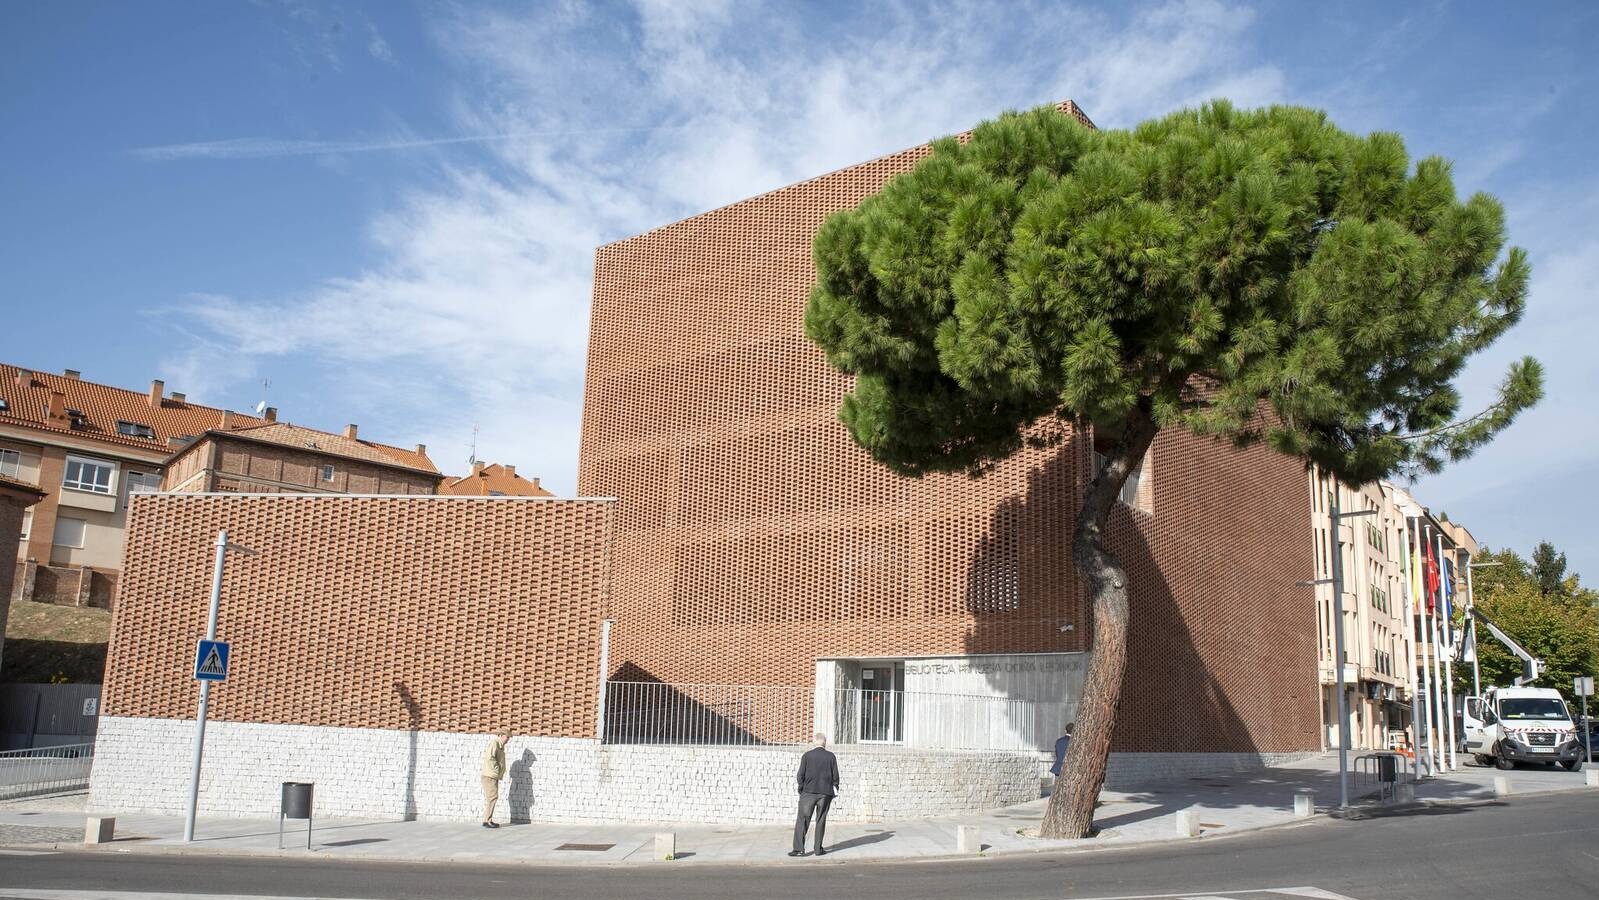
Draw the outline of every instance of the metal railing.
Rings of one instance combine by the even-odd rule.
[[[606,743],[659,744],[777,745],[807,743],[818,727],[837,744],[880,743],[930,749],[1043,751],[1050,749],[1066,723],[1074,720],[1075,704],[1064,701],[1038,701],[989,696],[847,688],[821,691],[801,687],[633,682],[607,682],[604,736]]]
[[[80,743],[0,752],[0,800],[81,790],[88,788],[94,743]]]

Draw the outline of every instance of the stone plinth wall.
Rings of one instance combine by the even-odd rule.
[[[201,815],[275,816],[282,781],[314,781],[316,815],[471,820],[482,815],[477,765],[489,737],[473,734],[221,722],[208,723],[200,799]],[[504,782],[496,818],[553,822],[791,823],[796,801],[794,776],[803,747],[741,747],[602,745],[583,739],[513,737],[507,748],[508,775]],[[842,779],[832,818],[845,821],[899,819],[987,810],[1038,798],[1037,754],[901,750],[895,747],[837,747]],[[193,724],[191,720],[102,717],[91,783],[90,807],[109,812],[181,813],[186,802]]]

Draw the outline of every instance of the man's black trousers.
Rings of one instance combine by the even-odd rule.
[[[829,795],[810,793],[801,793],[794,830],[793,849],[796,853],[803,852],[807,832],[813,812],[816,816],[815,849],[819,851],[824,848],[824,836],[828,814],[833,797]]]

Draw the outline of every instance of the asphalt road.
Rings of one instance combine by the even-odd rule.
[[[1599,898],[1599,793],[1578,792],[1475,805],[1422,808],[1356,821],[1315,820],[1296,827],[1173,845],[1019,857],[895,864],[813,862],[772,867],[675,864],[617,867],[540,867],[376,864],[319,860],[77,852],[30,856],[0,855],[0,898],[39,897],[62,900],[95,896],[79,891],[109,891],[121,896],[146,892],[364,898],[674,898],[875,898],[1035,900],[1124,897],[1232,898],[1244,900],[1287,900],[1291,897],[1345,897],[1357,900],[1503,900],[1510,897]],[[1276,893],[1269,889],[1306,887],[1322,893]]]

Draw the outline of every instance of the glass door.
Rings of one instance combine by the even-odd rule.
[[[900,741],[901,725],[899,666],[895,664],[881,665],[862,664],[859,711],[860,717],[860,741],[865,742],[878,742],[891,743]]]

